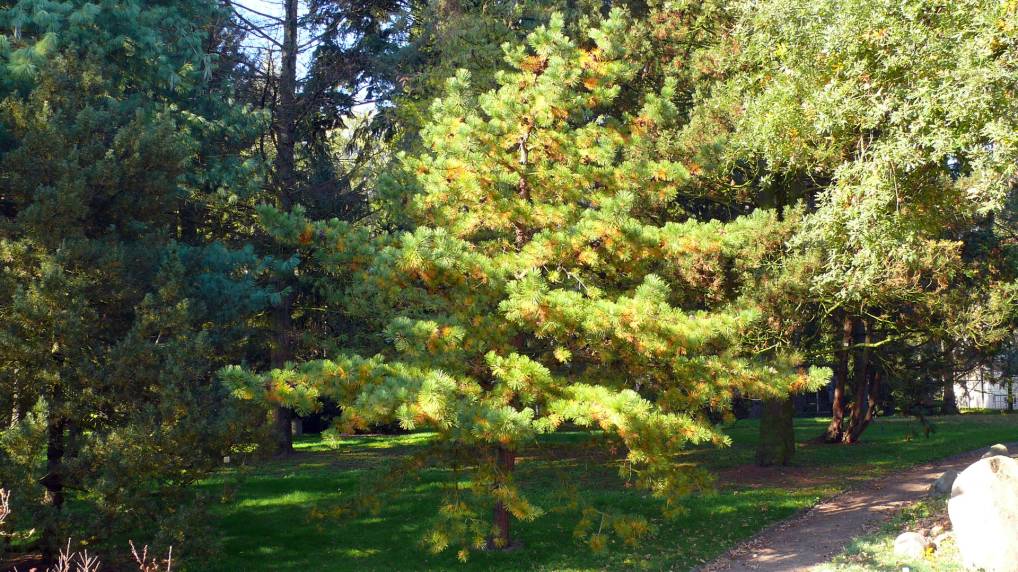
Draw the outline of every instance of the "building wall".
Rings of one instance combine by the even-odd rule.
[[[955,392],[957,403],[960,408],[989,409],[1006,410],[1008,405],[1008,394],[1006,385],[991,383],[984,378],[983,371],[979,370],[970,374],[967,378],[955,384]]]

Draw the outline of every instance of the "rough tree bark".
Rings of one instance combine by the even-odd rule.
[[[493,511],[493,527],[492,534],[487,543],[487,550],[505,550],[514,547],[511,532],[511,514],[508,508],[501,502],[496,502]],[[496,451],[496,487],[500,486],[510,478],[515,466],[516,452],[504,446],[497,446]]]
[[[787,465],[795,453],[795,442],[793,418],[794,414],[794,405],[791,398],[764,399],[760,428],[760,432],[756,456],[756,463],[760,466]]]
[[[296,68],[298,52],[298,0],[284,0],[283,39],[281,50],[281,71],[279,79],[279,94],[274,127],[275,133],[276,155],[274,163],[274,173],[279,205],[284,210],[289,210],[293,204],[293,194],[296,188],[295,159],[295,141],[297,109],[297,93]],[[280,368],[293,358],[293,340],[291,308],[291,301],[287,296],[272,312],[273,345],[270,358],[272,368]],[[292,453],[292,410],[277,406],[275,413],[275,427],[277,454],[288,455]]]
[[[879,391],[881,375],[871,362],[866,375],[867,376],[866,389],[867,397],[865,406],[865,411],[857,417],[853,415],[853,421],[847,429],[845,437],[845,442],[849,444],[856,443],[862,434],[875,417],[878,406]]]
[[[43,558],[46,562],[55,562],[63,542],[59,525],[59,514],[63,508],[65,497],[63,473],[64,467],[66,418],[63,411],[64,405],[62,392],[60,386],[55,386],[50,393],[48,406],[47,425],[46,475],[40,480],[46,491],[45,499],[53,513],[47,520],[42,533],[41,543]]]
[[[852,340],[852,319],[847,315],[841,315],[842,335],[841,347],[838,353],[834,369],[834,380],[835,384],[832,402],[832,418],[822,439],[829,443],[841,442],[843,435],[843,424],[845,411],[844,402],[848,373],[849,351]]]
[[[854,318],[852,328],[855,347],[853,354],[852,402],[848,426],[842,437],[842,441],[847,444],[856,443],[865,416],[869,395],[869,353],[870,333],[866,321],[860,318]]]

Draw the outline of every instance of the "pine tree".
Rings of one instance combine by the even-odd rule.
[[[90,543],[109,541],[125,531],[145,530],[160,545],[180,543],[182,532],[197,526],[190,485],[216,467],[230,444],[247,436],[212,374],[225,360],[236,361],[243,355],[238,346],[248,314],[272,297],[252,281],[263,263],[249,251],[235,251],[196,230],[196,214],[204,217],[234,194],[243,194],[249,166],[221,152],[249,145],[253,122],[241,109],[231,109],[205,84],[214,63],[204,55],[203,41],[218,16],[205,2],[182,2],[165,5],[140,2],[94,3],[25,0],[0,5],[0,200],[0,420],[6,437],[0,441],[0,476],[19,501],[33,505],[22,513],[24,528],[42,531],[42,548],[49,557],[71,536]],[[90,510],[70,511],[65,507],[72,497]],[[207,170],[197,174],[189,169],[198,162]],[[30,441],[5,438],[35,433]]]
[[[742,336],[761,318],[755,308],[732,301],[731,291],[760,271],[773,244],[774,215],[764,211],[729,222],[667,221],[666,210],[687,180],[687,168],[674,157],[678,123],[674,81],[664,81],[627,106],[618,97],[644,64],[626,49],[630,21],[618,10],[577,44],[565,37],[561,17],[531,34],[525,45],[506,48],[510,71],[497,74],[498,89],[473,97],[466,71],[451,79],[422,135],[426,152],[407,156],[387,183],[388,193],[414,229],[373,238],[339,221],[314,223],[299,215],[264,209],[267,222],[282,239],[307,247],[343,286],[347,311],[369,317],[381,326],[390,345],[373,358],[349,354],[257,375],[233,367],[222,374],[237,395],[311,410],[324,395],[341,403],[343,431],[397,420],[404,429],[434,429],[441,447],[453,447],[478,461],[471,502],[451,494],[429,539],[433,549],[505,548],[511,546],[510,519],[529,520],[542,514],[512,478],[517,454],[538,436],[568,424],[608,432],[626,451],[624,473],[679,511],[681,495],[706,485],[703,473],[676,465],[671,456],[691,444],[728,442],[710,420],[727,409],[732,395],[781,395],[794,386],[812,386],[823,375],[796,371],[796,355],[777,355],[757,361]],[[490,525],[480,516],[484,506],[495,507]],[[600,546],[604,536],[592,534],[591,545]]]

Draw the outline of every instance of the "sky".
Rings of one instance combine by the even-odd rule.
[[[260,16],[255,12],[282,19],[283,14],[283,3],[279,0],[230,0],[235,4],[237,12],[252,23],[261,26],[267,22],[266,18]],[[298,78],[302,77],[307,74],[312,53],[311,49],[298,54],[297,71]],[[270,46],[270,42],[253,34],[245,41],[245,46],[254,49],[263,49]],[[357,113],[372,113],[376,107],[374,103],[364,103],[354,107]],[[282,40],[282,31],[279,25],[265,31],[278,42]],[[306,31],[302,30],[298,38],[298,46],[307,41],[309,37]],[[299,3],[303,15],[303,3]]]
[[[236,11],[242,16],[256,25],[262,25],[266,23],[266,18],[258,16],[255,12],[281,18],[283,14],[283,3],[278,0],[231,0],[236,6]],[[264,48],[269,46],[269,42],[252,34],[244,44],[251,48]],[[304,75],[307,71],[307,65],[310,60],[310,52],[306,52],[299,55],[298,60],[298,75]],[[270,35],[278,41],[282,39],[282,28],[276,25],[274,28],[266,30]],[[307,39],[306,34],[302,34],[298,39],[298,46]]]

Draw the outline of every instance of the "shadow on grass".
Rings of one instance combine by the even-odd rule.
[[[236,486],[232,500],[216,508],[218,527],[224,535],[220,561],[201,566],[201,570],[255,572],[259,571],[428,570],[520,570],[689,569],[718,555],[771,523],[783,519],[854,482],[997,442],[1018,440],[1018,416],[965,416],[935,419],[938,429],[929,439],[907,437],[917,426],[906,419],[879,419],[864,435],[864,444],[849,447],[812,444],[827,423],[825,419],[798,419],[795,426],[800,449],[795,461],[797,470],[822,472],[830,477],[823,482],[792,487],[735,485],[713,495],[688,499],[689,513],[673,520],[662,518],[659,503],[643,493],[624,488],[615,470],[601,466],[610,456],[589,454],[586,436],[578,433],[556,434],[541,440],[541,446],[522,454],[518,477],[532,502],[548,510],[561,503],[554,490],[564,482],[577,485],[584,503],[598,508],[645,516],[655,528],[636,548],[610,542],[606,554],[596,554],[572,535],[580,516],[577,510],[551,511],[534,522],[517,525],[515,531],[526,547],[513,553],[474,553],[466,564],[457,561],[453,550],[433,556],[419,544],[442,498],[441,486],[452,478],[449,471],[426,469],[385,501],[379,514],[334,516],[329,509],[345,502],[381,474],[386,466],[427,445],[428,435],[352,438],[330,443],[308,438],[300,446],[305,452],[288,461],[276,461],[260,466],[234,486],[229,473],[202,486],[212,493]],[[742,420],[727,428],[734,446],[723,450],[692,450],[681,456],[680,462],[699,463],[715,471],[752,463],[758,425]]]

